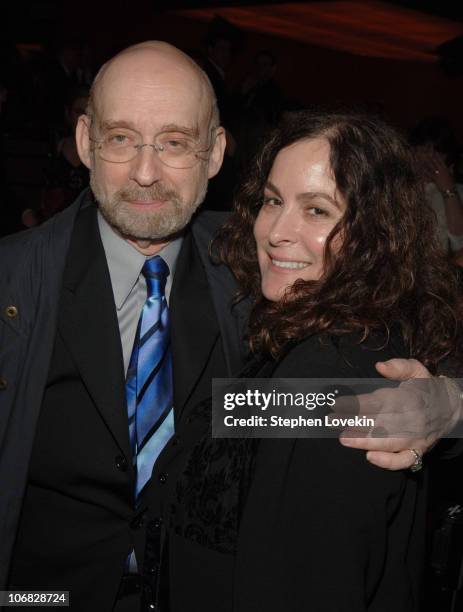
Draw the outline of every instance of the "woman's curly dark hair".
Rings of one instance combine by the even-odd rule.
[[[277,356],[287,344],[319,332],[338,335],[358,331],[364,341],[375,329],[389,334],[392,327],[400,329],[411,356],[419,359],[434,372],[439,360],[456,352],[461,340],[462,305],[458,289],[457,272],[447,260],[438,243],[435,231],[436,220],[427,205],[416,172],[411,148],[395,130],[377,118],[358,114],[322,114],[303,111],[289,114],[269,137],[258,154],[236,197],[234,213],[215,240],[213,251],[219,260],[229,266],[241,287],[241,295],[251,295],[255,301],[250,321],[250,343],[252,350]],[[263,200],[263,189],[276,156],[280,150],[298,141],[324,137],[330,145],[330,162],[338,191],[346,202],[346,212],[331,233],[326,243],[324,275],[317,281],[297,281],[279,302],[268,301],[262,296],[253,227]],[[329,246],[337,234],[342,235],[342,244],[334,256]]]

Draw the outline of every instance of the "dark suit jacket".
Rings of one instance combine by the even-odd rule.
[[[363,453],[341,446],[337,439],[268,439],[251,442],[239,440],[212,440],[207,432],[189,456],[172,502],[174,518],[169,533],[171,612],[180,612],[187,609],[220,612],[269,612],[310,610],[314,612],[413,612],[418,610],[419,579],[423,554],[424,522],[424,475],[381,470],[368,463]],[[375,361],[405,354],[391,345],[379,351],[357,343],[358,339],[351,334],[338,343],[330,341],[321,344],[318,337],[306,340],[291,350],[276,366],[266,366],[257,376],[334,378],[353,377],[376,377]],[[246,452],[253,454],[251,463],[243,458]]]
[[[19,502],[27,473],[25,457],[30,458],[28,480],[9,582],[17,587],[60,588],[73,591],[73,609],[90,610],[111,610],[127,553],[134,547],[142,568],[149,499],[135,512],[132,505],[134,476],[130,456],[121,345],[108,270],[96,222],[96,207],[86,195],[66,219],[73,227],[69,250],[64,248],[58,255],[67,262],[61,280],[50,295],[42,285],[41,299],[53,307],[52,316],[57,318],[44,331],[48,349],[40,354],[41,379],[34,380],[35,368],[31,367],[29,376],[37,396],[44,399],[39,405],[24,406],[29,412],[22,425],[27,428],[29,444],[21,452],[22,471],[9,474]],[[211,233],[223,217],[209,213],[196,219],[186,234],[178,262],[170,301],[174,366],[174,404],[177,429],[191,405],[210,394],[211,377],[228,375],[241,364],[241,324],[244,319],[240,313],[217,320],[215,308],[230,313],[230,301],[233,291],[227,271],[210,266],[207,254]],[[166,447],[158,461],[153,482],[155,504],[150,509],[156,516],[168,487],[168,475],[174,472],[176,459],[182,454],[182,442],[177,436]],[[20,312],[32,309],[40,299],[32,290],[30,304],[24,294],[14,296]],[[37,267],[49,267],[53,263],[41,253]],[[18,502],[10,526],[16,528],[19,508]],[[49,237],[42,229],[41,249]],[[38,351],[29,355],[26,350],[26,359],[37,359]],[[2,550],[7,571],[8,551]],[[23,264],[28,274],[31,262]],[[15,406],[14,418],[21,408]],[[218,289],[212,292],[210,282]],[[11,531],[7,542],[11,546]]]

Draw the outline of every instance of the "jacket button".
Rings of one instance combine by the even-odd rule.
[[[149,574],[154,575],[158,570],[158,566],[156,565],[151,565],[153,566],[149,566],[148,569]]]
[[[131,521],[130,525],[133,530],[137,530],[144,526],[144,515],[142,514],[143,515],[138,515]]]
[[[123,472],[127,471],[128,465],[127,460],[122,456],[117,456],[115,459],[115,464],[117,469]]]
[[[16,318],[18,314],[18,309],[13,305],[11,305],[6,307],[5,312],[7,317],[13,319],[11,318]]]
[[[2,377],[0,377],[0,390],[5,390],[7,387],[7,380]]]
[[[151,521],[150,522],[149,527],[152,529],[158,529],[161,527],[162,523],[162,518],[159,517]]]
[[[161,484],[165,484],[167,481],[168,475],[165,473],[161,473],[159,477],[159,481]]]

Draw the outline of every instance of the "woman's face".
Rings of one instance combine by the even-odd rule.
[[[272,301],[280,300],[286,289],[299,279],[314,280],[320,278],[324,270],[324,250],[326,239],[345,211],[345,204],[338,194],[329,159],[330,149],[328,141],[323,138],[300,141],[281,150],[275,159],[265,187],[263,203],[254,225],[254,233],[261,276],[261,285],[263,296]],[[335,249],[340,247],[340,239],[336,238],[332,245]]]

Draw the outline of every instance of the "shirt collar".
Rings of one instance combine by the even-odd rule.
[[[98,224],[101,238],[107,261],[116,307],[118,311],[124,304],[137,282],[146,259],[150,259],[142,254],[114,231],[98,209]],[[156,254],[163,257],[170,270],[165,293],[169,293],[175,271],[176,264],[184,236],[179,236],[169,243]]]

